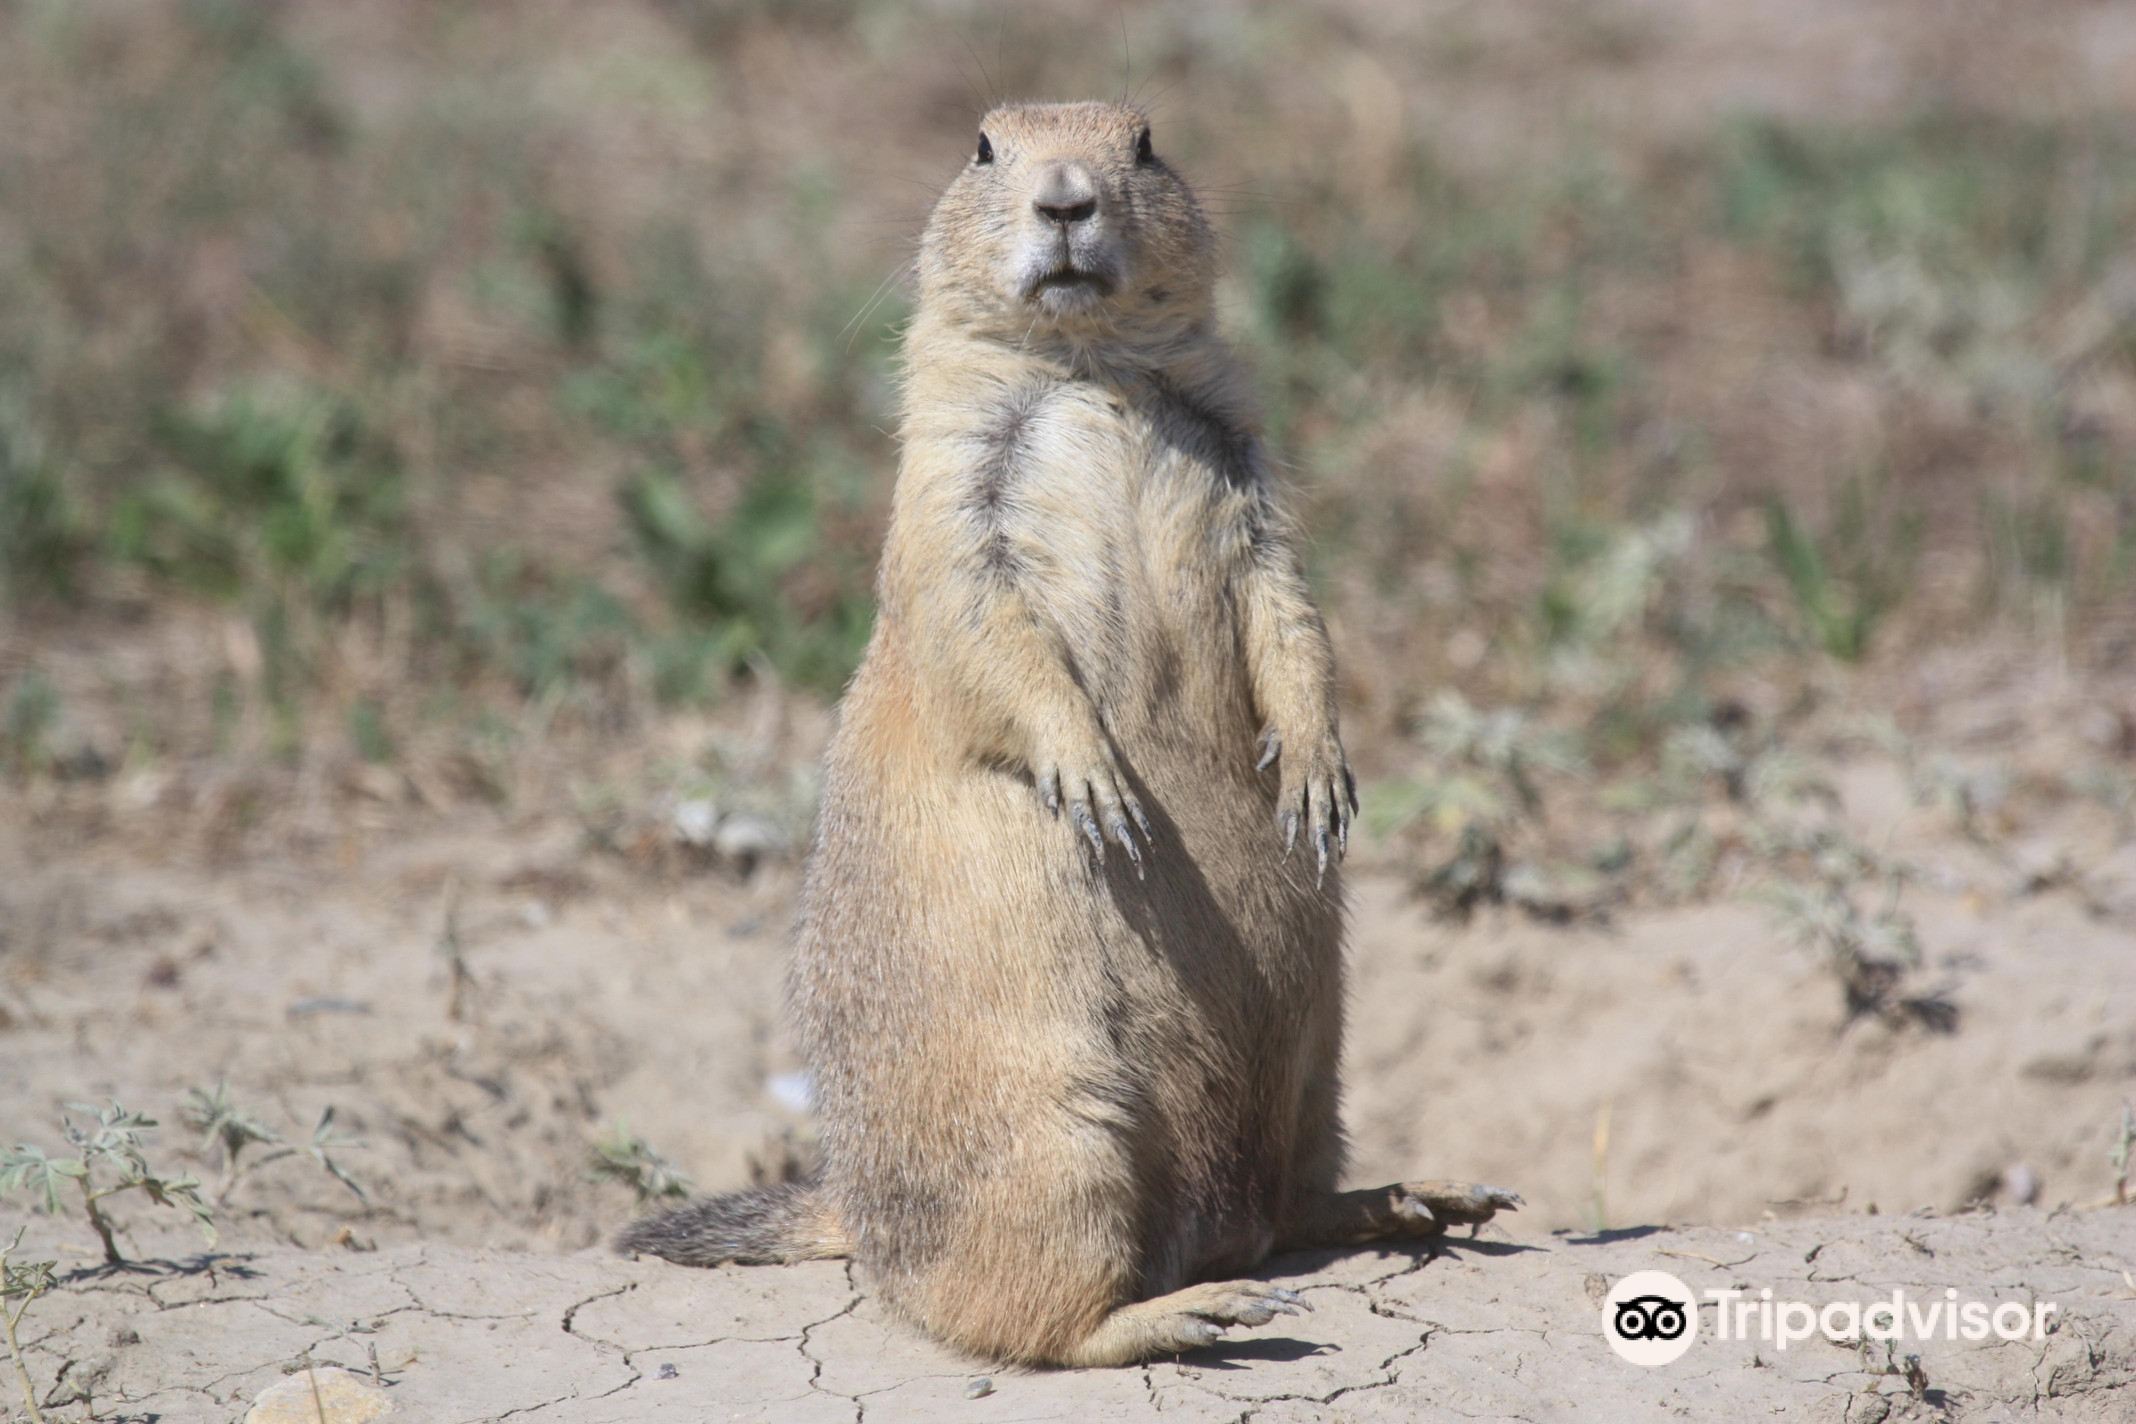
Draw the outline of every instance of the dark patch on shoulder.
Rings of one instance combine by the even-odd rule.
[[[1010,397],[997,419],[979,433],[984,453],[967,507],[982,526],[981,555],[985,570],[1010,580],[1023,573],[1023,563],[1007,534],[1007,516],[1013,504],[1020,460],[1029,442],[1032,424],[1054,387],[1047,382],[1021,388]]]
[[[1171,421],[1160,423],[1159,432],[1172,440],[1184,452],[1209,462],[1232,488],[1249,488],[1257,483],[1255,437],[1208,400],[1159,374],[1149,378],[1154,394],[1185,429],[1183,440]]]

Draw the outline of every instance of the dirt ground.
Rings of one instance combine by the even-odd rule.
[[[1633,1230],[1596,1234],[1485,1231],[1431,1250],[1290,1256],[1269,1268],[1313,1308],[1192,1355],[1135,1369],[1038,1373],[981,1369],[890,1323],[839,1264],[692,1272],[589,1253],[559,1255],[439,1246],[205,1254],[149,1269],[81,1278],[44,1306],[29,1351],[35,1367],[93,1395],[104,1420],[232,1420],[353,1424],[377,1418],[594,1424],[646,1421],[1074,1421],[1143,1418],[1297,1424],[1309,1421],[1743,1418],[1766,1412],[1827,1424],[1967,1419],[2123,1420],[2136,1368],[2136,1298],[2124,1264],[2136,1250],[2136,1219],[2127,1214],[2023,1211],[1955,1216],[1809,1218],[1746,1229]],[[1660,1265],[1692,1292],[1763,1290],[1814,1306],[1904,1297],[2053,1305],[2042,1338],[1978,1343],[1934,1337],[1897,1348],[1854,1338],[1721,1338],[1716,1303],[1705,1304],[1685,1358],[1648,1371],[1614,1358],[1598,1328],[1609,1281]]]
[[[0,834],[6,1056],[0,1059],[0,1139],[60,1148],[55,1123],[67,1104],[114,1098],[163,1120],[154,1163],[197,1173],[221,1199],[219,1247],[276,1279],[378,1263],[462,1262],[462,1287],[494,1269],[699,1296],[745,1286],[559,1257],[595,1249],[634,1208],[629,1190],[588,1177],[593,1146],[623,1122],[708,1188],[784,1171],[809,1150],[799,1067],[779,1020],[779,992],[798,864],[774,853],[751,867],[592,843],[580,819],[434,816],[396,807],[357,817],[332,852],[214,864],[145,847],[118,830],[84,836],[58,808],[19,802]],[[1559,925],[1503,908],[1457,924],[1431,915],[1391,846],[1367,847],[1354,874],[1349,1113],[1358,1182],[1440,1174],[1516,1185],[1529,1204],[1496,1238],[1525,1245],[1601,1228],[1629,1270],[1645,1226],[1843,1232],[1863,1254],[1859,1281],[1897,1283],[1919,1255],[1909,1212],[1959,1213],[1984,1204],[2021,1214],[1941,1223],[1992,1232],[1995,1267],[2028,1284],[2068,1254],[2064,1230],[2098,1237],[2093,1263],[2111,1278],[2136,1266],[2136,1240],[2108,1159],[2136,1065],[2136,850],[2116,824],[2062,805],[2015,821],[1986,843],[1916,802],[1895,762],[1865,754],[1826,768],[1853,834],[1916,867],[1905,897],[1925,950],[1914,984],[1947,1010],[1933,1022],[1846,1014],[1829,968],[1782,936],[1770,908],[1743,894]],[[256,1117],[297,1140],[327,1107],[361,1146],[337,1155],[368,1200],[293,1157],[221,1186],[218,1160],[178,1124],[184,1091],[221,1081]],[[128,1255],[183,1260],[201,1248],[164,1214],[122,1198],[112,1205]],[[2099,1395],[2037,1408],[2002,1382],[1935,1406],[1948,1418],[1995,1399],[2042,1417],[2113,1418]],[[97,1259],[85,1227],[36,1218],[35,1238],[75,1272]],[[2124,1292],[2111,1339],[2088,1356],[2118,1390],[2132,1370]],[[69,1288],[36,1305],[44,1329],[101,1317]],[[1497,1366],[1549,1392],[1555,1384],[1512,1351]],[[1463,1256],[1458,1270],[1488,1276],[1506,1262]],[[79,1275],[96,1292],[134,1285]]]
[[[369,1202],[294,1159],[237,1180],[222,1209],[225,1246],[318,1245],[347,1230],[365,1243],[578,1250],[599,1243],[631,1210],[626,1189],[586,1178],[592,1145],[623,1123],[706,1187],[732,1186],[806,1156],[805,1083],[780,1019],[780,991],[799,863],[783,852],[740,870],[661,846],[600,849],[577,818],[351,814],[345,839],[327,851],[217,866],[19,806],[0,826],[1,1028],[0,1138],[54,1147],[64,1105],[115,1099],[164,1120],[163,1158],[215,1182],[218,1165],[176,1121],[184,1091],[228,1080],[232,1098],[285,1135],[301,1136],[327,1107],[363,1147],[343,1157]],[[1866,755],[1826,768],[1853,836],[1914,868],[1904,898],[1923,950],[1909,984],[1946,1011],[1936,1022],[1844,1013],[1837,980],[1817,953],[1789,942],[1769,905],[1745,890],[1558,925],[1505,907],[1453,924],[1412,893],[1397,846],[1364,847],[1353,876],[1348,1106],[1357,1180],[1442,1176],[1506,1182],[1526,1193],[1522,1230],[1752,1222],[1769,1212],[1959,1209],[1977,1201],[2090,1207],[2111,1197],[2121,1105],[2136,1081],[2136,846],[2110,818],[2056,805],[1978,841],[1911,796],[1895,762]]]

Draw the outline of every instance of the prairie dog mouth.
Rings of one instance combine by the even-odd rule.
[[[1034,297],[1053,291],[1076,291],[1099,297],[1109,295],[1114,289],[1114,280],[1104,273],[1080,269],[1071,265],[1056,268],[1041,275],[1031,286],[1029,296]]]

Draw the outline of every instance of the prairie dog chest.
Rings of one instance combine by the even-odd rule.
[[[1224,587],[1249,556],[1258,498],[1251,479],[1253,453],[1246,438],[1174,402],[1091,382],[1063,382],[1024,394],[981,435],[979,495],[983,516],[999,525],[988,533],[1028,578],[1030,594],[1064,624],[1100,617],[1118,626],[1147,616],[1168,624],[1184,619],[1204,633]]]

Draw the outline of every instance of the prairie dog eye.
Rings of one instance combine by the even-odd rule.
[[[1136,142],[1135,159],[1138,164],[1147,164],[1154,161],[1150,127],[1144,126],[1138,134]]]
[[[994,153],[989,137],[982,131],[979,136],[974,162],[979,165],[991,164],[994,160]]]

